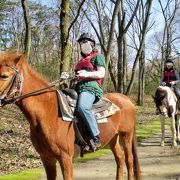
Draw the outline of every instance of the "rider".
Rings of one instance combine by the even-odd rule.
[[[173,86],[174,91],[178,100],[179,108],[180,110],[180,91],[177,85],[179,82],[180,84],[180,78],[179,74],[175,68],[174,69],[174,64],[172,60],[170,59],[169,59],[165,62],[165,66],[164,71],[161,77],[161,85],[171,86],[169,87]]]
[[[91,35],[87,33],[82,33],[79,39],[78,40],[80,47],[82,58],[77,64],[75,70],[75,71],[77,75],[77,83],[75,87],[75,89],[77,92],[79,96],[77,106],[77,111],[80,116],[85,122],[90,132],[91,138],[93,139],[95,147],[97,148],[101,146],[101,144],[99,134],[100,132],[98,128],[97,122],[91,110],[92,108],[93,103],[97,102],[103,95],[102,84],[103,79],[105,75],[105,66],[106,66],[104,57],[102,54],[98,54],[98,52],[95,46],[96,45],[95,41]]]

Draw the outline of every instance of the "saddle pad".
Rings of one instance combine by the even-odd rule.
[[[68,121],[72,121],[74,119],[73,112],[72,113],[71,109],[68,104],[66,100],[66,98],[62,91],[57,90],[58,95],[58,99],[59,109],[61,113],[63,120]]]
[[[107,118],[115,113],[120,110],[119,107],[118,107],[107,99],[107,103],[112,103],[107,105],[109,106],[104,105],[104,106],[100,108],[94,109],[92,111],[98,123],[103,123],[107,122]],[[66,95],[61,91],[57,90],[58,94],[58,99],[59,107],[63,120],[67,121],[71,121],[75,119],[77,118],[73,115],[74,113],[74,108],[69,106],[68,101],[67,103]],[[99,110],[99,111],[96,110],[100,109]]]

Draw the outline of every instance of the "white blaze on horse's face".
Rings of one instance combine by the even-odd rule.
[[[161,115],[166,116],[164,117],[168,117],[168,115],[167,108],[163,105],[159,107],[161,111]]]

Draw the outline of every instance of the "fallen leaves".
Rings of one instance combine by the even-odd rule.
[[[9,105],[3,109],[0,113],[0,174],[6,174],[13,173],[26,169],[36,167],[41,165],[41,161],[30,140],[29,135],[29,125],[27,121],[25,119],[23,115],[17,107],[13,105]]]

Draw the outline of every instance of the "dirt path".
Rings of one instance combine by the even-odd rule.
[[[170,136],[170,132],[168,132],[166,139],[167,142],[165,147],[161,147],[159,146],[160,142],[160,134],[158,134],[152,137],[147,139],[141,143],[140,143],[138,148],[142,174],[143,180],[180,180],[180,144],[176,147],[171,147],[170,142],[171,138],[167,138]],[[113,180],[115,179],[116,167],[113,156],[110,152],[109,154],[105,155],[102,156],[97,159],[89,161],[86,163],[78,163],[74,165],[74,172],[75,180]],[[58,179],[62,179],[62,175],[58,175]],[[124,170],[125,178],[126,176],[126,170]],[[44,180],[44,178],[40,179]]]

